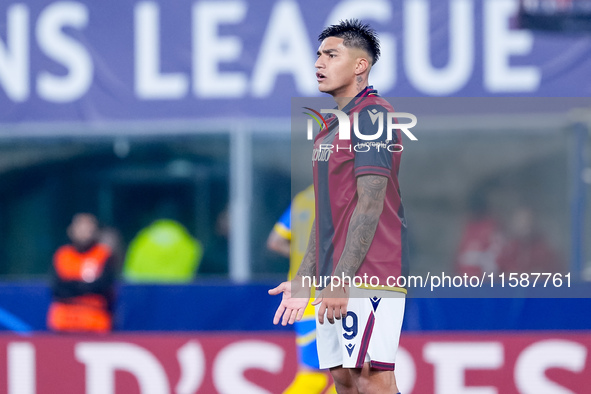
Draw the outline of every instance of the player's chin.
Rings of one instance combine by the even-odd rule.
[[[318,90],[322,93],[328,93],[332,90],[330,88],[321,82],[319,82],[318,86]]]

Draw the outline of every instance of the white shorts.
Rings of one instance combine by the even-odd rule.
[[[348,313],[346,319],[336,320],[333,325],[325,318],[322,326],[318,321],[318,312],[320,305],[316,305],[316,326],[318,355],[321,369],[343,366],[345,368],[362,368],[365,362],[369,362],[371,368],[382,370],[394,370],[395,362],[400,336],[405,306],[405,294],[384,290],[370,290],[351,288],[351,295],[347,308]]]

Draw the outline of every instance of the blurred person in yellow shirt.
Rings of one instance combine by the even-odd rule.
[[[304,256],[315,215],[314,192],[313,185],[310,186],[296,195],[290,206],[283,214],[273,228],[267,240],[267,248],[290,259],[289,280],[293,279],[299,268]],[[317,394],[324,393],[329,381],[328,374],[319,369],[319,364],[316,345],[316,335],[315,312],[314,306],[309,304],[301,321],[296,321],[294,325],[296,333],[296,341],[298,352],[298,371],[294,380],[283,394]],[[326,393],[337,393],[332,384]]]

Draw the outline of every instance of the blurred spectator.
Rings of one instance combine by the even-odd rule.
[[[228,239],[230,232],[230,221],[229,208],[227,205],[219,214],[216,220],[215,229],[215,233],[223,238]]]
[[[282,256],[289,258],[290,256],[291,230],[291,205],[282,215],[276,223],[273,228],[267,239],[267,248],[272,251],[277,253]]]
[[[123,264],[125,257],[125,250],[124,245],[121,234],[118,230],[112,227],[105,227],[100,230],[99,235],[99,243],[106,245],[111,249],[112,253],[113,262],[114,270],[117,275],[122,271]]]
[[[50,329],[59,332],[88,332],[105,333],[112,330],[112,306],[115,274],[111,249],[106,245],[98,243],[99,230],[97,218],[93,215],[86,213],[75,214],[67,232],[72,244],[60,247],[55,254],[52,267],[52,286],[53,300],[48,311],[47,324]]]
[[[289,279],[294,278],[300,266],[305,254],[315,216],[315,210],[314,187],[311,185],[295,196],[291,204],[277,221],[267,239],[267,248],[285,257],[290,257],[290,271],[288,275]],[[330,394],[337,393],[325,371],[319,369],[316,341],[316,329],[315,308],[309,303],[301,320],[294,323],[298,356],[298,371],[293,381],[283,394],[296,394],[300,393],[315,394],[325,393]],[[326,387],[330,382],[330,386],[327,391]]]
[[[169,219],[158,219],[146,228],[142,229],[131,242],[128,249],[123,271],[124,279],[134,282],[174,282],[179,283],[188,282],[192,280],[201,260],[203,252],[201,243],[190,235],[186,228],[177,221]]]
[[[487,194],[482,191],[478,191],[470,198],[470,216],[468,221],[465,226],[458,250],[456,261],[456,271],[461,274],[465,273],[469,275],[480,275],[484,272],[497,272],[497,260],[503,244],[503,237],[498,222],[490,212],[487,199]]]
[[[534,214],[530,208],[524,207],[520,207],[513,213],[509,228],[509,238],[505,243],[499,256],[498,261],[499,271],[507,273],[530,273],[534,272],[547,273],[554,273],[562,271],[562,264],[557,254],[542,235],[536,225]]]

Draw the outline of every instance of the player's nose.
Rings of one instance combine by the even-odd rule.
[[[322,68],[324,68],[324,62],[322,61],[322,57],[318,57],[314,65],[314,67],[318,70]]]

